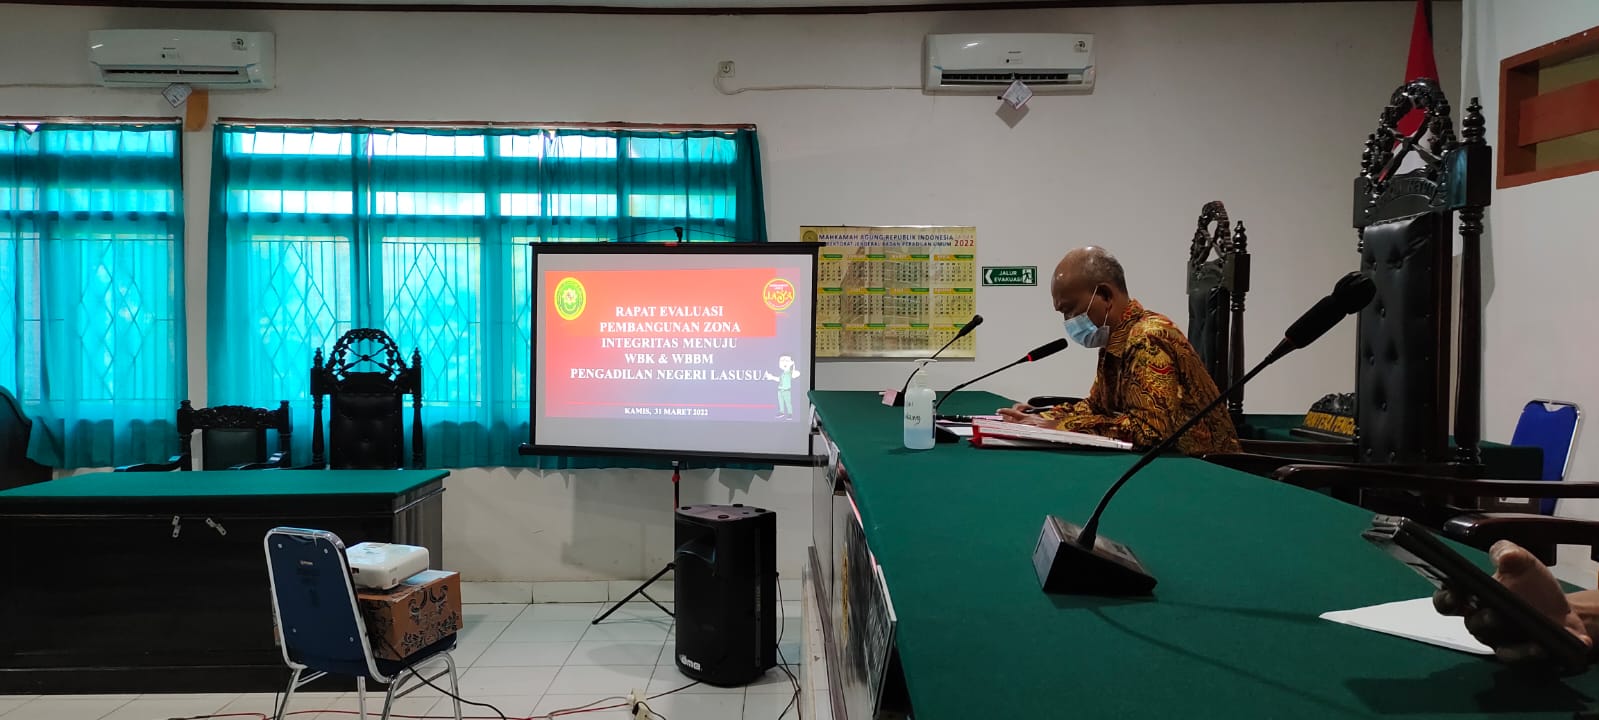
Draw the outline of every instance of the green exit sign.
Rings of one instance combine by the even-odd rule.
[[[1037,266],[983,266],[982,271],[982,285],[987,286],[1037,286]]]

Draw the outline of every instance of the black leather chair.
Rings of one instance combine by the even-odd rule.
[[[388,469],[406,467],[404,395],[412,396],[412,435],[410,465],[416,468],[426,467],[421,405],[421,359],[419,350],[413,352],[410,365],[405,364],[394,341],[380,329],[352,329],[339,338],[325,360],[321,348],[316,351],[310,376],[314,418],[312,445],[312,466],[339,469]],[[329,398],[327,442],[324,446],[323,410],[324,398]]]
[[[1493,176],[1492,151],[1486,142],[1480,106],[1474,99],[1462,124],[1462,140],[1455,141],[1448,101],[1432,81],[1414,81],[1399,89],[1381,115],[1378,130],[1368,140],[1361,173],[1355,184],[1355,224],[1361,231],[1362,266],[1377,280],[1378,296],[1360,315],[1354,463],[1286,464],[1271,473],[1278,479],[1298,486],[1357,495],[1361,504],[1374,510],[1408,515],[1482,549],[1501,539],[1512,539],[1552,564],[1556,544],[1586,545],[1599,560],[1599,523],[1527,514],[1496,513],[1484,510],[1497,497],[1599,498],[1599,482],[1485,479],[1480,454],[1481,366],[1481,234]],[[1453,215],[1460,216],[1461,253],[1459,361],[1455,385],[1454,449],[1448,443],[1450,301]],[[1407,134],[1398,129],[1399,120],[1415,109],[1426,114],[1421,127]],[[1422,167],[1402,173],[1397,171],[1406,156],[1420,157]]]
[[[1481,207],[1488,203],[1485,182],[1452,165],[1469,152],[1455,140],[1448,102],[1432,81],[1419,81],[1399,88],[1380,118],[1378,131],[1369,138],[1355,186],[1353,217],[1363,271],[1372,275],[1377,297],[1358,315],[1355,442],[1245,441],[1246,454],[1207,456],[1216,462],[1267,476],[1294,462],[1373,463],[1393,469],[1433,468],[1449,461],[1449,421],[1452,247],[1454,215],[1475,209],[1480,234]],[[1396,123],[1414,107],[1427,113],[1422,133],[1431,130],[1425,142],[1420,135],[1401,139]],[[1480,403],[1480,384],[1461,383],[1461,405]],[[1407,156],[1421,158],[1423,167],[1399,173],[1400,162]],[[1475,450],[1477,438],[1465,432],[1460,441]]]
[[[0,490],[51,480],[51,469],[28,458],[27,454],[33,423],[22,410],[19,401],[6,389],[0,386]]]
[[[1202,207],[1189,250],[1187,285],[1189,308],[1188,337],[1218,389],[1225,390],[1245,374],[1243,318],[1250,273],[1250,255],[1247,248],[1247,232],[1241,221],[1234,230],[1229,227],[1229,217],[1222,201],[1210,201]],[[1245,434],[1242,405],[1244,392],[1241,387],[1228,398],[1228,410],[1241,435]]]
[[[123,472],[193,471],[192,438],[195,429],[201,432],[202,470],[235,470],[290,468],[290,448],[292,436],[292,424],[288,401],[281,402],[278,408],[270,410],[236,405],[226,405],[195,409],[187,399],[180,403],[176,419],[180,452],[165,462],[137,464],[116,468]],[[269,451],[268,430],[277,433],[277,451]]]

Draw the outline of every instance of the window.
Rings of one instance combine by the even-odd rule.
[[[514,449],[527,438],[530,299],[527,242],[673,241],[680,226],[689,241],[766,240],[754,131],[643,132],[540,129],[306,128],[222,125],[216,130],[208,314],[210,400],[268,407],[287,399],[296,410],[296,456],[308,457],[311,421],[307,379],[313,354],[353,327],[375,327],[390,333],[407,357],[416,348],[422,355],[424,408],[429,464],[446,467],[523,464]]]
[[[178,129],[173,125],[0,124],[0,384],[12,390],[36,421],[34,459],[58,467],[106,466],[163,459],[174,451],[172,417],[186,392],[183,311],[181,166]]]

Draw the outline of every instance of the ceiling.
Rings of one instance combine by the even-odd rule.
[[[114,6],[183,9],[295,9],[335,11],[525,12],[618,11],[673,14],[716,12],[732,14],[889,12],[928,9],[964,9],[968,10],[1146,5],[1189,5],[1220,4],[1213,0],[335,0],[8,0],[26,4]],[[1231,0],[1231,4],[1265,4],[1303,2],[1332,2],[1340,0]]]

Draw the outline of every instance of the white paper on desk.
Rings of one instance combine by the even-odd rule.
[[[1466,630],[1463,617],[1441,615],[1434,608],[1431,596],[1410,600],[1394,602],[1344,611],[1332,611],[1322,614],[1321,618],[1335,622],[1472,654],[1492,655],[1492,650],[1479,642]]]

